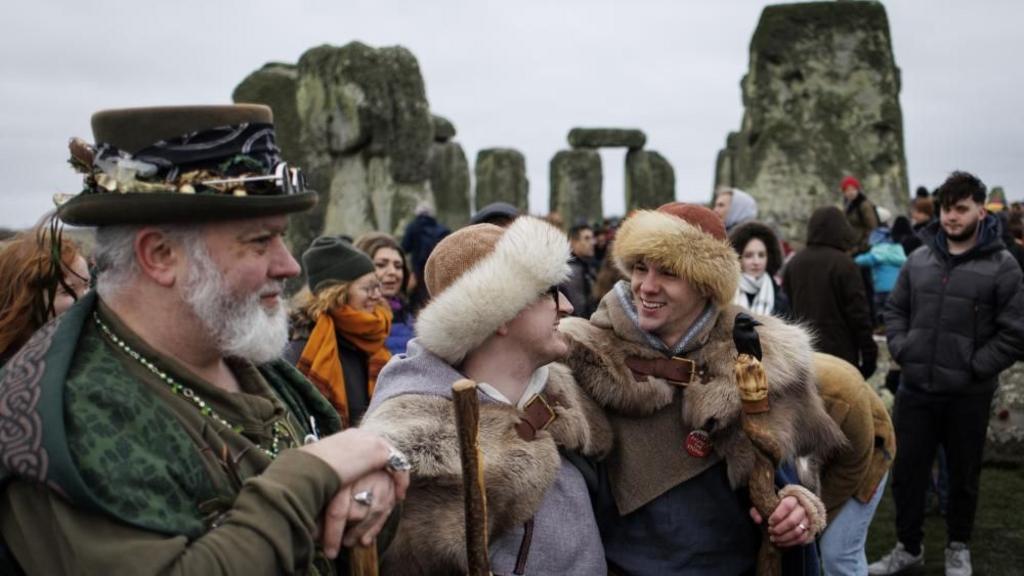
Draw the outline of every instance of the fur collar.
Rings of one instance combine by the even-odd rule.
[[[371,409],[360,427],[379,433],[408,455],[414,467],[409,496],[403,507],[399,531],[384,559],[385,565],[396,569],[399,564],[413,562],[416,568],[397,570],[402,573],[446,573],[466,570],[465,561],[461,461],[450,399],[441,395],[426,393],[407,393],[393,396]],[[514,406],[481,399],[479,441],[483,455],[491,539],[525,522],[535,515],[546,492],[554,482],[561,464],[559,447],[600,459],[611,450],[612,436],[610,426],[602,411],[578,387],[569,369],[564,365],[550,364],[546,392],[559,396],[561,405],[554,408],[558,418],[532,441],[521,440],[513,428],[520,418]]]
[[[611,470],[619,470],[611,476],[621,513],[632,510],[707,468],[713,459],[689,459],[680,442],[691,429],[710,428],[716,455],[726,460],[732,486],[745,485],[753,464],[753,448],[740,427],[741,404],[734,374],[735,349],[731,336],[734,318],[742,309],[731,306],[720,309],[716,319],[699,337],[699,347],[682,355],[697,362],[700,379],[682,390],[654,376],[638,382],[624,363],[630,355],[645,358],[664,357],[645,344],[642,337],[613,294],[606,296],[590,322],[577,319],[563,321],[561,327],[571,340],[570,368],[593,399],[607,410],[616,433],[616,448],[609,460]],[[769,316],[756,316],[764,325],[758,328],[764,354],[762,361],[768,378],[771,427],[788,460],[801,455],[827,453],[843,443],[841,433],[826,413],[812,381],[810,337],[804,330]],[[651,433],[663,434],[666,438],[650,438]],[[636,486],[649,487],[638,492]]]

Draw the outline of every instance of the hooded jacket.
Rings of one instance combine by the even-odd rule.
[[[937,221],[923,231],[924,248],[915,251],[902,269],[885,311],[885,322],[890,353],[902,368],[902,383],[913,390],[937,394],[971,394],[990,393],[996,388],[998,374],[1024,355],[1024,298],[1021,269],[1000,240],[997,223],[993,217],[987,215],[980,223],[976,245],[965,253],[954,255],[949,254],[946,236]]]
[[[604,556],[584,476],[560,451],[565,450],[600,460],[611,447],[611,431],[598,406],[581,393],[567,368],[556,363],[542,368],[546,395],[558,398],[555,420],[531,441],[519,437],[514,429],[521,416],[516,406],[500,403],[481,393],[479,441],[484,460],[491,566],[495,574],[561,574],[587,576],[605,571]],[[451,401],[451,384],[465,377],[414,339],[409,343],[408,354],[394,357],[384,370],[362,427],[379,433],[408,455],[413,466],[413,477],[396,536],[382,558],[382,574],[404,575],[465,573],[467,569],[462,489],[462,469]]]
[[[888,228],[880,227],[871,232],[871,247],[869,251],[858,255],[853,259],[858,266],[871,268],[875,294],[890,292],[896,281],[901,267],[906,260],[906,254],[902,245],[894,241]]]
[[[815,334],[815,349],[841,358],[859,367],[867,364],[873,366],[877,359],[877,346],[872,337],[872,325],[869,307],[862,278],[857,266],[846,252],[854,236],[842,212],[834,207],[822,207],[813,213],[808,226],[807,247],[795,255],[786,266],[783,275],[783,288],[790,297],[791,317],[805,323]]]

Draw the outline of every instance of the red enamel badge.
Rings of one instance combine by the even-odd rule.
[[[705,458],[711,453],[712,447],[711,439],[708,433],[703,430],[698,429],[690,432],[686,437],[685,446],[686,451],[690,456],[698,458]]]

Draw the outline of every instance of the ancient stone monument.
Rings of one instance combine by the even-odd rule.
[[[416,204],[435,201],[431,185],[436,182],[445,195],[440,210],[454,223],[467,212],[468,198],[461,205],[457,197],[465,192],[468,174],[461,148],[450,141],[455,129],[449,122],[435,122],[430,113],[423,80],[415,57],[403,47],[373,48],[355,41],[342,47],[322,46],[305,51],[296,65],[271,63],[243,79],[233,93],[234,101],[267,103],[274,111],[279,144],[285,159],[303,166],[310,186],[322,195],[316,209],[304,215],[290,227],[289,238],[295,251],[300,251],[317,235],[323,232],[356,236],[370,230],[381,230],[400,235]]]
[[[452,231],[468,223],[470,213],[470,187],[468,162],[461,145],[451,140],[457,134],[453,124],[445,118],[434,115],[433,119],[434,139],[428,157],[430,186],[435,200],[437,219]]]
[[[550,211],[559,213],[564,226],[569,227],[580,222],[596,223],[602,220],[602,164],[597,148],[627,147],[625,179],[626,211],[642,208],[655,208],[664,203],[674,200],[675,192],[674,171],[666,159],[656,152],[641,149],[646,143],[646,135],[638,129],[599,128],[572,128],[566,138],[573,149],[560,151],[552,158],[550,165]]]
[[[780,226],[787,238],[803,240],[808,217],[817,206],[841,203],[838,184],[844,175],[853,175],[861,181],[868,196],[877,204],[902,214],[907,206],[909,194],[903,139],[902,115],[899,102],[900,78],[892,53],[888,21],[883,4],[875,2],[849,1],[766,6],[751,42],[749,70],[741,82],[745,110],[740,130],[728,135],[726,146],[718,155],[715,178],[716,185],[736,186],[752,194],[758,201],[760,219]]]
[[[528,199],[529,183],[527,178],[525,157],[518,150],[507,148],[492,148],[479,150],[475,165],[475,206],[477,210],[491,203],[500,201],[508,203],[518,208],[522,214],[528,212]]]

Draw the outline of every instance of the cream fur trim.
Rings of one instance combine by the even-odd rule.
[[[688,280],[706,297],[711,299],[719,306],[724,306],[732,302],[738,286],[740,271],[739,258],[727,241],[718,240],[680,218],[661,212],[646,210],[636,212],[625,221],[616,234],[613,250],[616,265],[629,279],[634,264],[640,260],[646,258]]]
[[[459,365],[467,353],[480,345],[502,324],[511,320],[551,286],[563,283],[569,276],[570,247],[566,235],[560,230],[541,220],[530,217],[521,217],[511,224],[497,243],[493,252],[481,260],[446,289],[432,299],[417,318],[415,330],[423,346],[452,365]]]

